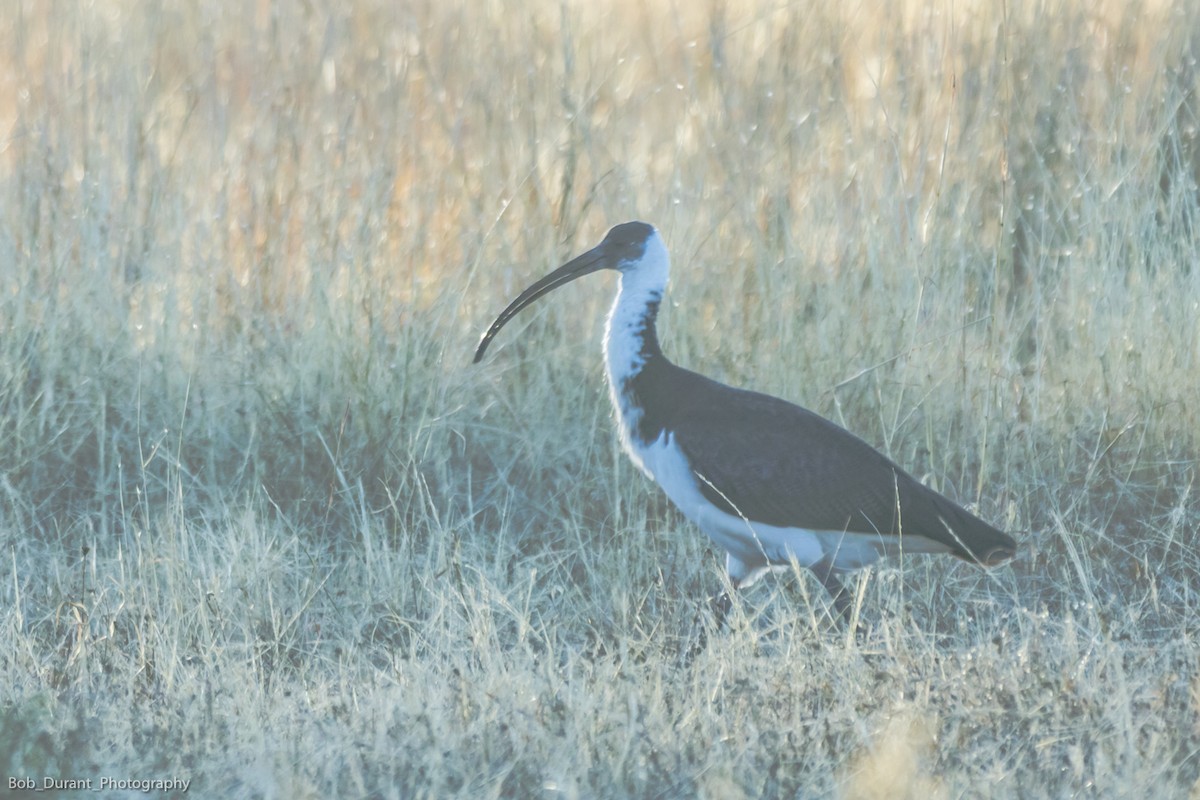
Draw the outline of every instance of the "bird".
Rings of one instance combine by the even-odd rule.
[[[481,335],[473,360],[479,364],[493,338],[521,310],[558,287],[601,269],[619,274],[616,296],[607,318],[603,344],[605,371],[622,447],[637,467],[659,485],[679,511],[724,551],[729,590],[746,589],[769,571],[798,564],[808,569],[827,590],[836,614],[849,623],[852,617],[851,596],[840,577],[898,553],[947,553],[978,565],[992,567],[1015,556],[1016,540],[922,483],[859,437],[822,416],[783,399],[727,385],[671,363],[662,352],[655,327],[671,269],[667,245],[653,224],[634,220],[614,226],[597,246],[577,256],[523,290]],[[713,605],[722,623],[733,601],[726,590]]]

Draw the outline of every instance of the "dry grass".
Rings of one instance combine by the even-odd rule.
[[[1200,12],[1195,3],[869,4],[588,4],[51,2],[16,2],[0,22],[0,592],[0,777],[121,778],[190,778],[192,795],[232,797],[927,797],[1196,796],[1200,775],[1200,505],[1194,487],[1200,442],[1200,201]],[[935,558],[885,562],[856,584],[869,634],[861,641],[827,628],[820,588],[803,576],[765,582],[744,596],[734,625],[689,662],[706,596],[720,587],[720,559],[618,453],[602,384],[598,336],[610,278],[575,284],[507,328],[482,368],[468,365],[477,332],[525,284],[629,217],[655,221],[674,250],[675,280],[663,343],[679,364],[804,403],[838,420],[1018,536],[1024,549],[1013,566],[987,573]]]

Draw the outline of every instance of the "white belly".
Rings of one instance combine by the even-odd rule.
[[[657,440],[644,446],[628,437],[622,437],[633,460],[658,483],[681,512],[727,552],[727,567],[731,580],[741,586],[748,586],[772,566],[785,566],[794,562],[810,568],[822,561],[836,572],[855,570],[873,563],[883,554],[899,549],[899,537],[836,531],[820,531],[797,527],[779,527],[750,521],[719,509],[702,494],[700,487],[703,477],[693,470],[686,457],[668,433],[664,432]],[[903,543],[909,552],[927,552],[946,548],[922,538],[912,537]]]

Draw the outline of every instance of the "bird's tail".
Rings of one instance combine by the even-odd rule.
[[[996,566],[1014,557],[1017,549],[1017,544],[1013,538],[957,505],[947,500],[947,513],[943,514],[942,521],[956,545],[953,550],[954,555],[969,561],[985,566]]]

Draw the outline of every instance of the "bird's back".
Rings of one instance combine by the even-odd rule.
[[[986,564],[999,563],[1015,554],[1015,542],[1010,537],[923,484],[858,437],[807,409],[765,394],[732,388],[677,366],[659,356],[629,381],[628,390],[642,410],[634,434],[643,441],[653,441],[667,429],[686,457],[692,470],[701,476],[700,488],[707,500],[725,512],[765,525],[865,534],[919,536],[941,544],[957,556]]]

